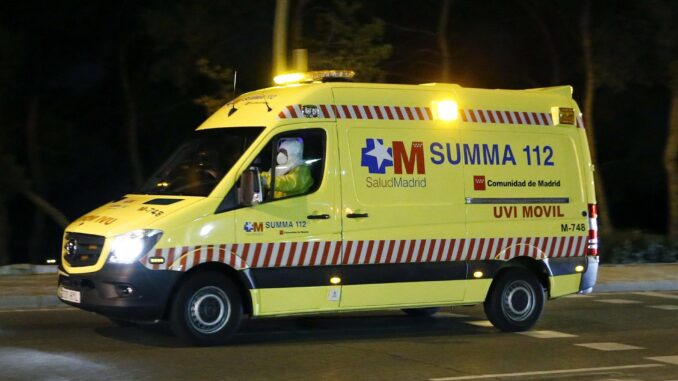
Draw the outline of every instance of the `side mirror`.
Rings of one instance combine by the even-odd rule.
[[[251,206],[259,204],[263,201],[263,193],[259,169],[256,167],[250,167],[241,175],[240,182],[240,186],[238,190],[238,200],[240,205],[245,206]]]

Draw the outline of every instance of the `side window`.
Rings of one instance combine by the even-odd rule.
[[[264,197],[264,202],[303,195],[315,192],[321,186],[325,162],[325,132],[321,129],[310,129],[286,132],[273,138],[254,160],[250,167],[257,167],[261,174]]]

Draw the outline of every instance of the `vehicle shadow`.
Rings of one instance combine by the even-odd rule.
[[[238,331],[227,346],[243,346],[263,344],[304,343],[320,343],[339,340],[357,341],[379,339],[426,338],[434,339],[441,336],[456,336],[494,334],[500,332],[493,328],[485,328],[468,324],[468,322],[479,318],[451,316],[443,313],[432,317],[411,317],[398,312],[383,312],[379,313],[319,315],[311,316],[245,320]],[[132,327],[123,327],[113,326],[96,328],[95,333],[114,340],[132,343],[139,345],[159,347],[186,347],[181,341],[172,335],[167,322],[157,324]]]

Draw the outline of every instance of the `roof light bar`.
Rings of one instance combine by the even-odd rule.
[[[342,81],[349,81],[353,79],[356,73],[352,70],[321,70],[317,71],[311,71],[303,73],[286,73],[275,76],[273,80],[276,85],[284,85],[300,83],[315,82]]]

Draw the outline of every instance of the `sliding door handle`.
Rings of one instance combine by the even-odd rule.
[[[369,217],[368,213],[350,213],[345,216],[348,218],[365,218]]]
[[[309,215],[308,214],[307,219],[329,219],[330,217],[330,215],[328,214],[322,214],[318,215]]]

